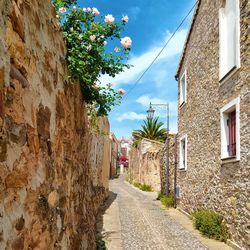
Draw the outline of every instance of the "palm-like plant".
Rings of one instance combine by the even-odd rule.
[[[167,137],[167,129],[163,128],[162,129],[163,123],[164,122],[158,122],[159,117],[156,118],[152,119],[147,119],[143,121],[144,123],[141,130],[134,130],[133,132],[133,136],[135,139],[138,138],[147,138],[153,140],[159,141],[164,143]]]

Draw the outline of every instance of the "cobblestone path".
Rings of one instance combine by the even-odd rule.
[[[151,193],[145,194],[139,190],[124,182],[122,178],[110,181],[110,190],[117,194],[117,200],[119,208],[119,213],[122,230],[121,229],[123,250],[188,250],[209,249],[201,243],[197,238],[168,216],[166,212],[160,208],[155,199],[155,194]]]

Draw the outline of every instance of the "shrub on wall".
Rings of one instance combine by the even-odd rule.
[[[111,107],[119,103],[122,95],[125,93],[123,89],[118,90],[118,92],[113,89],[111,84],[104,86],[100,84],[99,79],[101,75],[108,75],[112,77],[121,72],[126,68],[130,67],[127,63],[129,53],[132,42],[129,37],[121,37],[121,33],[128,20],[127,16],[122,17],[117,23],[112,15],[101,16],[98,8],[81,8],[71,4],[77,4],[77,0],[52,0],[57,12],[57,16],[60,22],[63,31],[67,49],[67,63],[71,79],[79,81],[84,99],[84,101],[91,105],[94,105],[98,115],[102,116],[107,114],[111,109]],[[106,45],[109,41],[117,45],[116,47]]]
[[[204,235],[210,238],[212,238],[223,241],[225,242],[229,237],[230,235],[227,227],[223,221],[223,217],[215,212],[211,210],[205,209],[201,209],[193,214],[194,225],[196,229],[197,229]]]
[[[174,197],[173,195],[169,195],[167,196],[161,193],[159,193],[157,199],[158,200],[160,200],[163,205],[167,207],[167,208],[175,206],[174,205]]]

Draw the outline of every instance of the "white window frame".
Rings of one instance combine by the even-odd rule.
[[[228,38],[227,35],[227,17],[225,11],[225,6],[222,6],[219,11],[219,64],[220,62],[219,69],[219,76],[220,82],[224,82],[223,81],[228,79],[236,71],[240,68],[240,11],[239,0],[234,0],[235,2],[236,23],[235,24],[236,29],[235,34],[235,59],[234,64],[231,68],[225,69],[225,61],[229,61],[228,55],[227,52],[227,42],[226,42]],[[224,0],[226,6],[228,0]]]
[[[180,107],[183,104],[187,102],[187,70],[185,70],[180,79]],[[183,87],[183,78],[184,80],[184,90]]]
[[[187,170],[187,134],[183,135],[181,138],[180,136],[179,147],[179,169],[182,170]],[[183,160],[182,147],[182,143],[184,139],[185,141],[185,166],[183,166]]]
[[[221,129],[221,159],[224,160],[234,158],[238,161],[240,160],[240,97],[237,97],[237,98],[231,101],[222,108],[220,109]],[[227,151],[227,147],[229,140],[229,136],[227,122],[227,113],[231,112],[231,111],[235,110],[236,112],[236,155],[235,157],[229,156],[228,149]]]

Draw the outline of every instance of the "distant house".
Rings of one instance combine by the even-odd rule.
[[[180,207],[189,213],[202,207],[210,208],[222,214],[232,234],[232,239],[244,248],[250,249],[250,228],[249,224],[250,214],[250,0],[215,0],[211,1],[199,0],[197,6],[176,75],[178,82],[178,129],[179,145],[178,154],[179,162],[177,180],[180,199]]]
[[[132,140],[126,139],[124,137],[119,141],[120,143],[120,149],[121,155],[128,157],[128,154],[130,150],[132,142],[130,141]]]
[[[128,157],[129,152],[131,147],[131,143],[132,143],[130,140],[126,139],[124,137],[120,140],[119,141],[120,155],[119,160],[120,158],[119,164],[122,165],[127,168],[129,166]]]
[[[110,136],[110,176],[111,178],[115,175],[117,174],[117,170],[119,161],[119,142],[116,137],[114,133],[111,133]]]

